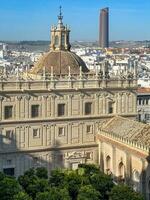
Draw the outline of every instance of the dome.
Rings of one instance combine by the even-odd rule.
[[[37,74],[39,73],[43,73],[43,67],[45,67],[46,74],[51,72],[51,67],[53,67],[53,73],[56,74],[68,74],[69,72],[69,65],[70,67],[70,73],[73,74],[79,74],[81,66],[82,72],[87,72],[89,71],[84,62],[81,58],[71,51],[59,50],[58,51],[54,50],[55,51],[49,51],[49,52],[44,54],[37,62],[33,68],[32,67],[31,73]]]

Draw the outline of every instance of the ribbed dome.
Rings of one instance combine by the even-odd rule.
[[[45,67],[45,71],[48,73],[52,72],[51,71],[51,67],[53,67],[53,73],[56,74],[68,74],[69,70],[69,65],[70,67],[70,73],[75,74],[79,74],[80,70],[80,66],[81,66],[82,72],[87,72],[89,71],[84,62],[81,58],[74,53],[70,51],[67,51],[59,50],[57,51],[51,51],[47,53],[44,54],[38,61],[32,69],[32,71],[31,72],[35,74],[42,73],[43,73],[43,67]]]

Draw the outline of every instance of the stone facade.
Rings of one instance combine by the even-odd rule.
[[[141,123],[132,121],[132,120],[127,121],[125,118],[121,118],[121,122],[124,123],[124,130],[120,131],[120,133],[116,131],[119,123],[119,117],[112,119],[105,124],[106,128],[100,128],[99,133],[97,136],[97,139],[99,147],[98,153],[99,157],[99,164],[102,170],[106,173],[111,175],[116,183],[121,182],[125,183],[133,187],[135,191],[143,193],[145,197],[145,199],[150,200],[150,171],[149,160],[150,162],[149,155],[149,142],[150,127],[149,125],[145,125]],[[107,131],[110,127],[112,131]],[[126,132],[126,134],[122,133]],[[140,134],[143,133],[144,135]]]
[[[81,153],[83,156],[70,160],[70,166],[75,162],[90,162],[97,163],[97,146],[95,138],[99,125],[103,120],[108,119],[117,114],[134,119],[136,115],[136,95],[135,91],[136,87],[136,82],[132,81],[108,80],[98,78],[93,74],[88,77],[67,77],[55,77],[51,80],[24,80],[20,79],[16,80],[2,80],[0,83],[0,89],[1,93],[0,100],[0,119],[1,129],[0,152],[0,159],[1,157],[0,168],[2,171],[6,168],[14,168],[15,170],[14,174],[17,176],[21,174],[28,168],[40,163],[45,166],[49,166],[49,170],[57,166],[68,165],[69,160],[68,155],[73,152]],[[64,112],[62,116],[58,116],[58,104],[64,104]],[[6,107],[12,107],[12,115],[6,119]],[[32,106],[38,106],[38,113],[36,117],[32,116]],[[87,115],[85,112],[86,103],[90,103],[91,109]],[[11,135],[7,133],[11,131]],[[6,165],[8,161],[10,165]]]

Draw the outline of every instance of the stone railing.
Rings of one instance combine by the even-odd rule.
[[[63,75],[59,76],[53,75],[48,76],[32,75],[23,74],[22,76],[14,76],[8,75],[10,76],[1,77],[0,82],[0,91],[12,91],[16,90],[18,91],[23,90],[21,91],[28,90],[40,90],[71,89],[77,90],[80,89],[91,89],[95,88],[100,89],[111,88],[137,88],[137,81],[136,79],[126,78],[111,77],[107,78],[101,77],[96,74],[88,74],[80,75],[82,74],[74,75]]]
[[[112,139],[125,144],[134,148],[144,151],[149,154],[150,150],[150,147],[143,144],[137,143],[139,142],[131,141],[131,140],[115,134],[113,133],[103,132],[105,131],[100,130],[98,134],[99,134]]]

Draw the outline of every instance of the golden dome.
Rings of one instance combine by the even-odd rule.
[[[83,72],[87,72],[89,71],[84,62],[81,58],[71,51],[59,50],[58,51],[54,50],[55,51],[49,51],[49,52],[44,54],[37,62],[33,68],[32,67],[31,73],[35,74],[39,74],[43,73],[43,69],[45,66],[45,72],[47,73],[51,73],[51,67],[53,67],[53,73],[56,74],[68,74],[69,72],[69,65],[70,67],[70,73],[73,74],[79,74],[80,70],[80,66],[82,71]]]

